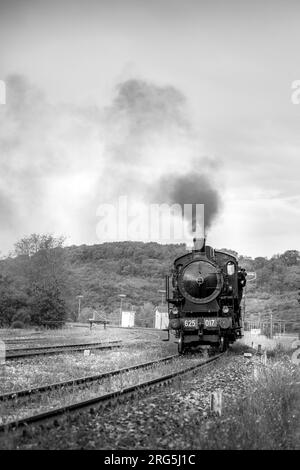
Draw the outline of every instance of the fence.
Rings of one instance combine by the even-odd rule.
[[[292,336],[288,334],[272,337],[274,338],[269,338],[265,335],[261,334],[251,334],[251,331],[244,331],[244,336],[241,341],[246,344],[255,348],[261,345],[263,349],[271,350],[275,348],[279,344],[285,349],[290,349],[295,339],[298,339],[298,336]]]

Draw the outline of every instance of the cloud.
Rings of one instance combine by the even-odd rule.
[[[7,78],[7,105],[1,107],[0,148],[1,155],[0,170],[0,193],[9,203],[9,210],[1,210],[2,227],[14,227],[9,234],[1,235],[2,244],[11,246],[18,236],[35,231],[71,231],[76,228],[77,222],[72,219],[83,198],[81,187],[74,188],[70,182],[81,174],[84,182],[87,166],[97,171],[96,165],[99,160],[99,149],[101,142],[95,117],[91,110],[87,113],[85,109],[76,109],[68,105],[51,106],[44,94],[21,75],[12,75]]]
[[[218,198],[214,181],[210,181],[208,176],[213,161],[206,156],[201,158],[201,144],[195,135],[184,95],[171,85],[160,86],[144,80],[134,79],[124,81],[117,86],[111,105],[103,108],[65,104],[51,105],[44,93],[29,82],[25,76],[13,75],[7,78],[7,105],[1,109],[0,149],[1,153],[0,205],[2,225],[10,229],[4,234],[2,228],[2,245],[10,245],[19,237],[27,233],[51,231],[58,234],[62,233],[70,237],[70,241],[76,243],[90,243],[96,241],[96,210],[100,203],[114,202],[118,196],[125,195],[148,204],[157,196],[160,202],[197,203],[207,203],[209,224],[217,212]],[[163,191],[162,181],[167,182]]]

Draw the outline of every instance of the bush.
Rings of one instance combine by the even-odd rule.
[[[14,321],[11,325],[11,328],[14,329],[20,329],[24,328],[24,323],[22,321],[18,320]]]
[[[31,318],[32,323],[38,326],[44,326],[48,328],[61,328],[64,324],[66,317],[66,312],[65,303],[61,296],[60,289],[55,283],[46,287],[35,285],[33,286],[31,294],[32,295],[31,306],[32,313]]]
[[[27,296],[23,290],[18,288],[14,283],[14,279],[8,276],[0,274],[0,327],[10,326],[14,320],[19,320],[23,321],[23,318],[16,318],[17,312],[25,307],[28,301]]]
[[[21,322],[26,325],[26,324],[30,324],[30,322],[31,318],[29,309],[25,307],[21,307],[23,308],[19,308],[12,318],[12,322],[20,321]]]

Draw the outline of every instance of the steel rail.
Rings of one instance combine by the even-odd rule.
[[[81,401],[53,409],[48,411],[23,418],[0,425],[0,432],[3,432],[23,428],[29,425],[39,425],[49,420],[53,420],[66,414],[89,409],[95,410],[95,407],[99,407],[112,401],[132,394],[138,391],[146,390],[150,390],[158,386],[169,383],[176,378],[205,366],[223,356],[226,353],[222,353],[218,355],[210,358],[205,361],[187,368],[146,381],[140,383],[126,388]]]
[[[107,343],[103,342],[89,343],[81,343],[61,344],[62,345],[57,344],[45,346],[35,346],[27,348],[17,348],[9,350],[7,351],[15,351],[17,352],[25,350],[36,351],[45,349],[60,348],[77,347],[91,345],[101,345],[117,343],[121,342],[117,340]]]
[[[34,356],[41,355],[46,355],[57,354],[61,352],[70,351],[80,351],[86,349],[109,349],[121,347],[121,343],[118,341],[113,341],[108,343],[100,342],[102,343],[86,343],[66,345],[56,345],[47,347],[43,346],[30,348],[26,348],[6,349],[6,359],[16,359]]]
[[[71,379],[67,381],[62,381],[28,389],[23,389],[5,393],[0,395],[0,402],[8,400],[14,400],[22,397],[31,396],[35,394],[53,390],[65,387],[69,387],[101,380],[110,377],[124,373],[133,370],[149,367],[155,364],[170,361],[181,356],[177,355],[169,356],[144,363],[140,363],[132,366],[124,367],[125,368],[111,370],[100,374],[80,377],[75,379]]]

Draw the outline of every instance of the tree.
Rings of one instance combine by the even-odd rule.
[[[151,327],[153,326],[154,316],[154,305],[150,302],[145,302],[142,307],[139,308],[136,312],[136,325],[139,326]]]
[[[267,262],[267,258],[263,257],[256,257],[254,260],[254,267],[255,269],[259,269],[263,268],[266,264]]]
[[[14,256],[19,257],[20,268],[28,280],[32,283],[44,283],[45,288],[48,283],[54,281],[63,282],[64,260],[63,246],[64,238],[60,237],[56,238],[51,234],[43,235],[33,234],[28,237],[24,238],[15,244]]]
[[[15,255],[18,259],[18,267],[26,282],[32,310],[31,322],[38,325],[44,324],[60,326],[64,321],[66,317],[66,309],[65,294],[67,290],[67,275],[65,263],[65,256],[63,248],[64,238],[60,237],[56,238],[50,234],[43,235],[33,234],[24,238],[15,244]]]
[[[16,288],[13,279],[7,276],[0,275],[0,327],[8,327],[23,310],[24,313],[24,310],[28,304],[28,299],[25,292],[23,292]],[[23,318],[24,322],[29,322],[31,318]]]
[[[299,263],[300,259],[300,255],[299,251],[295,250],[286,250],[280,257],[280,258],[286,266],[291,266],[296,265]]]
[[[32,314],[31,319],[34,324],[41,326],[46,326],[52,328],[60,327],[66,319],[66,312],[65,303],[61,296],[59,287],[54,283],[46,288],[38,285],[34,285],[31,291],[32,296],[31,301]]]
[[[80,314],[78,320],[80,322],[86,322],[93,317],[95,311],[96,310],[91,307],[85,307],[81,309]]]
[[[22,238],[22,239],[15,243],[14,248],[14,255],[17,256],[23,255],[26,256],[32,256],[39,252],[44,251],[49,253],[49,249],[50,250],[57,248],[62,248],[66,237],[61,236],[56,238],[51,234],[39,235],[41,234],[31,234],[30,236]]]

